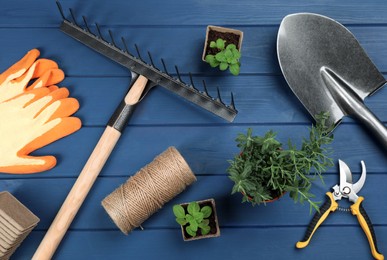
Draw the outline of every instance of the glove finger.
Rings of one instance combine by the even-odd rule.
[[[56,111],[52,115],[49,120],[52,120],[56,118],[62,118],[70,116],[76,112],[79,108],[79,102],[74,98],[66,98],[60,100],[60,105]]]
[[[0,75],[0,84],[7,80],[9,81],[19,77],[23,74],[24,74],[27,69],[30,68],[40,54],[40,52],[36,49],[32,49],[20,60],[14,64],[4,72]]]
[[[46,88],[41,88],[24,93],[3,102],[1,103],[7,103],[8,105],[9,106],[25,108],[37,100],[38,100],[44,96],[47,96],[50,92],[50,90]]]
[[[24,93],[18,96],[16,99],[20,98],[26,95],[33,95],[33,99],[32,97],[25,105],[24,108],[25,108],[29,109],[34,116],[48,103],[50,102],[52,98],[48,96],[51,92],[50,89],[46,88],[37,88],[39,89],[34,89]]]
[[[42,76],[46,71],[53,69],[58,69],[58,66],[56,62],[52,60],[43,58],[42,58],[35,61],[36,65],[33,76],[33,78],[37,78]]]
[[[68,116],[74,113],[78,110],[79,106],[78,101],[72,98],[68,98],[69,92],[67,88],[59,88],[49,93],[48,94],[49,88],[43,88],[46,91],[36,91],[40,89],[35,89],[36,95],[32,101],[27,104],[29,106],[28,109],[35,119],[37,121],[41,123],[42,125],[51,120],[57,118]],[[63,110],[68,110],[67,112],[63,112]]]
[[[59,87],[55,85],[53,85],[48,87],[47,87],[51,92],[56,90],[60,88]]]
[[[35,89],[36,88],[45,87],[56,84],[62,81],[63,80],[65,76],[63,71],[59,69],[51,69],[47,71],[40,76],[40,77],[35,80],[35,82],[28,87],[27,90]]]
[[[80,129],[81,125],[80,119],[75,117],[68,117],[60,119],[59,123],[49,130],[31,142],[22,149],[20,150],[20,154],[28,154],[61,138],[71,134]]]
[[[6,173],[19,174],[28,174],[40,172],[48,170],[52,168],[56,165],[56,158],[53,156],[38,156],[40,157],[32,156],[22,156],[18,158],[20,158],[20,162],[16,165],[4,166],[0,167],[0,172]]]
[[[51,91],[50,95],[53,96],[53,99],[56,100],[67,98],[69,95],[70,94],[68,89],[66,87],[62,87],[60,88],[55,85],[53,85],[47,88]]]
[[[26,94],[33,94],[34,96],[24,107],[29,110],[29,112],[34,118],[38,117],[42,113],[46,113],[40,117],[46,117],[45,121],[42,122],[42,124],[49,120],[52,114],[54,114],[56,110],[60,107],[60,103],[49,107],[51,105],[56,101],[67,98],[69,94],[68,88],[59,88],[54,85],[52,92],[50,88],[39,88],[28,91]]]

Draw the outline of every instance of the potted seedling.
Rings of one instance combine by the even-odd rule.
[[[240,64],[239,60],[241,57],[241,48],[243,37],[243,32],[238,30],[222,27],[214,26],[209,26],[207,27],[205,43],[202,58],[202,60],[210,64],[211,67],[219,67],[219,69],[223,71],[229,69],[233,75],[238,75],[240,71]]]
[[[243,195],[242,202],[249,202],[253,205],[265,203],[282,196],[284,193],[288,193],[295,202],[303,202],[307,201],[310,205],[310,209],[314,208],[318,211],[318,203],[313,201],[314,195],[310,191],[313,181],[317,178],[322,179],[322,173],[329,167],[333,166],[333,162],[329,155],[331,152],[331,148],[327,146],[333,141],[333,137],[330,133],[333,127],[326,127],[325,122],[329,115],[325,113],[321,113],[317,118],[316,124],[311,127],[308,139],[303,138],[300,150],[289,139],[287,149],[276,139],[276,133],[270,130],[263,136],[253,136],[252,129],[248,129],[247,134],[239,134],[236,139],[237,145],[240,149],[240,153],[234,157],[234,159],[229,161],[230,165],[227,170],[229,177],[234,183],[232,190],[232,194],[239,192]]]
[[[176,222],[180,224],[184,241],[188,241],[206,238],[216,237],[220,236],[220,231],[217,217],[216,212],[215,203],[214,199],[210,199],[201,201],[181,204],[173,206],[173,212],[176,218]]]

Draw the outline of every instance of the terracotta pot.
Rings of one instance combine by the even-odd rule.
[[[202,59],[205,63],[205,57],[207,53],[207,46],[209,45],[208,40],[208,38],[210,31],[217,31],[221,33],[231,33],[235,34],[239,36],[239,40],[238,44],[236,44],[237,49],[241,52],[242,43],[243,39],[243,32],[239,30],[223,27],[208,25],[207,27],[204,48],[202,56]]]

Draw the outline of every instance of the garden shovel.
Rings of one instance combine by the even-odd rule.
[[[352,116],[364,124],[379,140],[383,146],[387,148],[387,130],[377,118],[363,103],[364,98],[374,93],[385,84],[386,80],[374,65],[352,33],[341,24],[325,16],[307,13],[300,13],[286,16],[281,23],[278,34],[277,43],[277,50],[280,67],[285,78],[292,90],[313,117],[322,112],[329,112],[330,118],[326,124],[337,126],[345,115]]]

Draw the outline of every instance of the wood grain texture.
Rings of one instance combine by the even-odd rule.
[[[91,29],[95,30],[94,22],[99,22],[104,37],[108,38],[108,28],[115,35],[117,45],[121,46],[120,36],[124,37],[131,51],[135,53],[134,44],[138,44],[142,57],[148,62],[147,50],[151,52],[155,64],[162,69],[161,58],[165,60],[169,72],[176,77],[174,66],[178,65],[184,81],[189,82],[189,71],[193,74],[196,86],[201,89],[201,81],[205,80],[210,94],[216,97],[216,87],[220,88],[223,101],[230,103],[229,92],[233,92],[239,114],[231,124],[159,87],[153,88],[137,106],[128,126],[99,176],[53,259],[179,259],[186,254],[192,260],[197,252],[208,252],[200,259],[372,259],[366,238],[354,215],[338,212],[330,215],[314,236],[309,246],[302,250],[295,250],[295,243],[302,238],[311,218],[308,205],[295,204],[286,196],[277,202],[263,206],[252,207],[248,204],[240,204],[240,194],[230,196],[232,184],[227,175],[228,160],[239,153],[234,140],[237,134],[251,127],[256,134],[262,134],[271,129],[277,132],[280,140],[285,144],[290,137],[298,144],[307,135],[312,119],[288,87],[279,69],[276,53],[276,40],[279,23],[285,15],[297,12],[312,12],[329,16],[346,25],[357,38],[381,72],[387,75],[387,53],[386,49],[387,29],[387,5],[385,0],[318,1],[300,0],[293,1],[277,0],[267,1],[245,0],[241,1],[173,0],[160,2],[155,0],[131,1],[117,0],[101,1],[62,0],[62,5],[69,19],[68,8],[72,8],[80,25],[84,14],[89,21]],[[4,70],[33,48],[39,48],[43,57],[54,59],[65,72],[66,80],[59,85],[68,87],[72,96],[78,99],[81,106],[76,115],[83,120],[83,128],[74,134],[36,151],[36,155],[54,154],[58,159],[58,165],[52,170],[39,174],[20,176],[0,174],[0,191],[8,190],[40,218],[41,222],[16,252],[13,259],[30,259],[33,255],[101,135],[112,113],[125,95],[131,80],[128,70],[89,49],[58,30],[61,19],[54,1],[37,0],[31,1],[3,1],[0,11],[0,28],[1,40],[0,71]],[[145,231],[136,230],[128,236],[124,236],[109,218],[100,204],[103,198],[170,146],[176,146],[198,177],[198,181],[160,210],[144,223]],[[368,174],[366,184],[359,194],[365,197],[364,206],[375,227],[380,252],[387,254],[387,153],[362,126],[350,118],[345,118],[335,132],[333,159],[346,161],[357,179],[360,174],[360,159],[365,161]],[[211,68],[201,61],[206,26],[210,24],[241,29],[244,33],[241,74],[237,77]],[[211,198],[215,198],[222,235],[218,238],[186,243],[182,240],[179,227],[174,221],[171,209],[173,204]],[[366,105],[386,124],[387,120],[387,91],[385,87],[365,100]],[[325,173],[325,185],[316,181],[313,190],[317,200],[324,200],[325,192],[338,181],[337,165]]]
[[[51,259],[65,234],[83,203],[102,169],[121,135],[121,133],[115,129],[109,126],[107,126],[105,130],[94,149],[66,198],[38,248],[32,258],[35,260]]]

